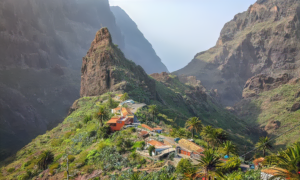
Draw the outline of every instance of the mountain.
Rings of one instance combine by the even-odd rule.
[[[104,28],[97,32],[96,36],[87,55],[83,58],[81,82],[81,97],[98,96],[107,93],[122,93],[126,92],[133,100],[150,104],[155,104],[159,106],[162,113],[174,119],[175,124],[183,127],[187,118],[194,116],[200,117],[202,121],[206,124],[212,125],[216,127],[220,127],[226,130],[241,134],[249,130],[243,126],[235,116],[226,110],[222,108],[214,97],[218,95],[213,92],[207,92],[200,82],[194,77],[180,76],[175,76],[165,72],[161,73],[155,73],[148,76],[142,67],[126,59],[124,55],[120,49],[112,43],[111,37],[108,29]],[[233,138],[239,139],[243,136]]]
[[[226,23],[215,46],[208,50],[197,54],[191,62],[185,67],[175,72],[175,74],[182,74],[196,76],[208,89],[217,89],[223,105],[232,105],[242,99],[242,93],[244,85],[249,78],[261,73],[275,76],[279,74],[289,73],[292,76],[298,76],[299,60],[299,17],[299,1],[295,0],[259,0],[246,11],[237,15],[230,22]]]
[[[140,31],[135,23],[127,14],[124,10],[117,6],[112,6],[111,9],[116,19],[116,23],[120,28],[124,36],[125,44],[126,44],[125,48],[121,48],[124,53],[125,54],[127,59],[131,59],[132,60],[137,64],[143,67],[145,70],[147,74],[155,73],[168,72],[167,68],[166,67],[161,61],[161,60],[156,54],[152,46]]]
[[[116,23],[114,15],[111,11],[108,0],[91,0],[79,1],[67,0],[63,1],[55,0],[51,1],[35,0],[26,0],[22,1],[12,0],[4,0],[0,2],[0,54],[1,58],[0,63],[0,84],[2,93],[0,96],[0,160],[6,157],[38,135],[56,126],[67,114],[69,108],[75,100],[80,97],[80,68],[82,64],[82,58],[88,50],[96,32],[102,27],[106,27],[111,31],[113,44],[117,44],[120,49],[125,49],[126,45],[123,33]],[[136,49],[134,53],[138,52],[139,47],[132,45],[127,45]],[[130,57],[132,52],[126,51],[125,55]]]
[[[126,92],[136,103],[143,102],[149,105],[157,105],[157,120],[149,120],[148,107],[138,109],[136,114],[142,122],[163,127],[166,132],[172,132],[178,129],[186,139],[191,132],[183,128],[187,119],[194,116],[199,116],[205,125],[211,125],[216,128],[222,127],[228,133],[228,137],[240,147],[252,145],[252,141],[244,136],[249,132],[233,114],[219,106],[211,95],[216,95],[216,93],[209,93],[195,77],[177,76],[163,72],[147,75],[142,67],[127,59],[119,48],[113,43],[111,35],[106,27],[97,32],[89,50],[82,61],[81,98],[75,101],[70,109],[69,114],[64,121],[52,129],[34,139],[11,157],[1,163],[0,179],[28,179],[36,177],[40,179],[66,179],[66,158],[68,158],[69,173],[76,179],[90,179],[98,177],[102,179],[113,179],[124,173],[133,173],[132,169],[148,168],[147,172],[143,173],[143,176],[150,175],[157,177],[150,172],[161,172],[164,176],[169,173],[174,173],[174,166],[169,166],[171,162],[162,163],[148,159],[135,152],[143,144],[144,140],[134,128],[128,128],[118,132],[110,132],[110,128],[106,124],[110,117],[103,118],[103,125],[99,125],[99,119],[93,115],[98,113],[100,107],[118,106],[118,102],[113,99],[111,105],[108,97],[113,97]],[[53,153],[53,162],[43,169],[37,166],[42,154],[48,150]],[[170,169],[156,169],[166,166]]]

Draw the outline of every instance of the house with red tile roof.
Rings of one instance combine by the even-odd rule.
[[[134,121],[134,115],[128,108],[122,107],[118,107],[114,109],[112,109],[112,113],[114,114],[118,114],[118,116],[114,116],[106,123],[109,124],[112,131],[119,131],[126,125],[131,125]]]
[[[145,129],[149,130],[151,132],[155,131],[154,130],[154,129],[145,124],[141,124],[141,128],[142,127]]]
[[[146,131],[141,131],[139,134],[140,137],[145,138],[150,134]]]
[[[172,148],[172,146],[167,145],[159,141],[153,140],[151,140],[146,143],[147,145],[147,147],[152,146],[156,147],[155,148],[154,153],[153,151],[153,155],[158,155],[165,150]]]
[[[131,125],[133,122],[133,118],[127,117],[113,117],[108,121],[105,123],[109,124],[110,127],[112,132],[119,131],[126,125]]]

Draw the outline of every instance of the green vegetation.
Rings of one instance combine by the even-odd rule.
[[[293,105],[295,103],[300,101],[300,97],[295,95],[299,92],[300,86],[300,82],[297,83],[290,83],[283,85],[279,86],[278,88],[260,93],[257,98],[253,98],[251,101],[244,102],[237,108],[237,112],[242,116],[244,121],[247,125],[249,129],[253,129],[253,131],[257,131],[257,127],[261,128],[267,132],[269,137],[272,138],[280,134],[284,133],[284,135],[280,136],[273,141],[274,145],[272,151],[276,151],[283,147],[291,145],[300,138],[299,130],[300,132],[299,120],[300,111],[291,112],[290,109]],[[251,136],[255,137],[255,142],[257,142],[260,136],[267,136],[263,134],[252,133]],[[292,131],[287,132],[290,128],[294,128]]]
[[[201,131],[202,127],[202,123],[201,120],[198,119],[200,118],[194,117],[190,118],[189,118],[185,125],[186,125],[187,129],[191,131],[192,133],[192,137],[194,137],[195,130],[197,133]]]
[[[257,149],[263,152],[263,156],[264,158],[266,154],[266,150],[271,150],[269,149],[273,148],[272,142],[270,142],[270,138],[268,137],[261,137],[258,142],[257,142],[255,146],[257,147],[255,148],[259,148]]]
[[[43,169],[43,170],[47,169],[47,166],[52,163],[54,159],[54,154],[49,150],[45,150],[47,151],[44,151],[39,155],[37,164],[39,168],[39,169]]]
[[[150,105],[148,108],[149,113],[152,115],[152,119],[154,122],[154,118],[156,114],[158,109],[157,110],[157,105]]]
[[[120,100],[123,101],[128,100],[130,98],[128,94],[128,93],[125,92],[121,97]]]

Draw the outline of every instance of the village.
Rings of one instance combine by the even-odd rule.
[[[204,155],[205,148],[200,146],[195,143],[193,139],[173,138],[162,134],[165,130],[159,126],[153,127],[141,123],[136,116],[135,113],[138,109],[147,105],[143,103],[138,103],[130,99],[120,102],[119,107],[111,109],[111,113],[115,115],[107,122],[105,122],[109,125],[111,132],[121,131],[128,128],[135,128],[138,133],[139,137],[144,139],[146,145],[144,149],[139,149],[135,151],[144,157],[157,161],[160,161],[169,157],[172,155],[174,156],[172,159],[176,168],[181,159],[188,159],[192,165],[196,165],[199,163],[200,157]],[[261,169],[263,165],[261,164],[265,159],[261,157],[253,160],[252,164],[241,164],[240,169],[244,171]],[[276,174],[276,171],[269,169],[263,169],[261,172],[261,180],[268,180]],[[219,160],[226,162],[229,158],[229,156],[225,156]],[[120,101],[121,94],[117,96],[115,100]]]

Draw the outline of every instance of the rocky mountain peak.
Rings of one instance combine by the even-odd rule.
[[[137,85],[143,90],[143,92],[147,93],[149,98],[151,99],[155,98],[156,94],[155,89],[155,83],[145,72],[141,66],[138,66],[133,62],[126,59],[123,53],[117,46],[112,43],[112,38],[108,29],[106,28],[101,28],[96,34],[95,38],[92,42],[89,50],[83,60],[81,72],[82,73],[81,80],[81,89],[80,93],[81,97],[86,96],[93,96],[100,95],[107,92],[112,91],[126,91],[129,95],[136,96],[131,92],[135,90]]]

